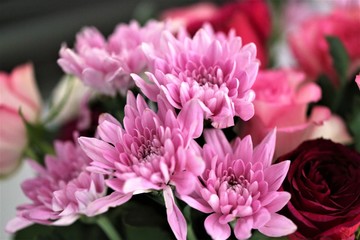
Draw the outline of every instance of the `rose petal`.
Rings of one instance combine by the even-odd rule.
[[[267,222],[264,226],[259,228],[258,230],[262,233],[267,236],[274,237],[279,237],[289,235],[295,232],[297,228],[295,224],[292,221],[285,217],[276,213],[272,213],[271,216],[271,220]]]

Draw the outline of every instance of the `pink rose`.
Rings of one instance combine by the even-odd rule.
[[[41,101],[39,93],[35,83],[32,64],[26,64],[17,67],[9,74],[0,71],[0,117],[1,121],[0,128],[0,177],[8,174],[15,170],[18,165],[23,150],[27,143],[26,130],[23,122],[19,114],[19,108],[28,122],[31,122],[35,121],[39,113],[41,106]]]
[[[272,128],[277,127],[277,140],[275,156],[276,157],[292,150],[298,146],[301,142],[307,139],[324,136],[326,132],[329,138],[342,136],[345,142],[350,138],[345,129],[338,126],[343,126],[342,120],[338,118],[330,123],[332,128],[341,132],[332,133],[329,127],[321,128],[325,120],[332,120],[330,110],[325,107],[321,107],[317,106],[312,109],[311,114],[307,117],[308,104],[312,102],[317,102],[321,97],[321,90],[314,82],[305,82],[305,77],[304,73],[292,70],[268,70],[266,71],[260,71],[257,79],[253,87],[256,97],[254,102],[255,112],[255,116],[249,121],[243,124],[240,130],[242,136],[251,134],[255,146]]]
[[[339,38],[343,44],[349,55],[351,63],[348,74],[349,77],[360,64],[360,50],[359,46],[360,30],[360,7],[355,7],[353,8],[340,8],[327,15],[319,15],[309,19],[301,24],[300,27],[290,34],[289,38],[289,42],[294,54],[303,70],[312,78],[316,78],[321,74],[326,74],[333,81],[336,86],[339,82],[339,78],[333,66],[332,58],[329,52],[329,46],[326,40],[326,36],[334,36]]]

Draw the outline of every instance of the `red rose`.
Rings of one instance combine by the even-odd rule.
[[[227,33],[230,29],[234,29],[237,35],[241,37],[244,45],[245,44],[252,42],[257,46],[257,56],[261,63],[261,67],[266,68],[268,60],[266,44],[271,32],[271,20],[269,7],[264,0],[249,0],[245,1],[236,1],[225,4],[219,7],[209,3],[196,4],[185,7],[172,9],[168,10],[162,14],[162,17],[166,19],[171,19],[180,24],[184,24],[190,34],[194,34],[198,29],[202,27],[205,22],[209,22],[213,27],[215,31]]]
[[[287,176],[282,186],[282,190],[290,192],[292,196],[290,201],[281,214],[285,215],[295,223],[298,228],[297,232],[289,238],[294,239],[354,239],[354,233],[360,225],[360,154],[357,152],[340,144],[335,143],[329,140],[318,139],[304,142],[295,150],[279,158],[277,161],[291,160],[291,165]]]

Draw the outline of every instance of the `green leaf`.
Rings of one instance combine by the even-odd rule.
[[[129,202],[121,206],[123,212],[122,216],[124,223],[130,226],[139,227],[154,227],[158,226],[169,227],[166,218],[166,212],[165,207],[159,204],[150,198],[145,198],[150,194],[143,194],[138,199],[136,195],[135,197]]]
[[[331,36],[327,36],[326,39],[329,45],[329,50],[333,60],[333,66],[334,68],[337,72],[339,76],[341,81],[340,85],[342,86],[346,84],[347,71],[349,66],[349,57],[347,52],[344,46],[341,41],[337,37]]]
[[[360,227],[359,227],[355,234],[355,238],[356,240],[360,240]]]
[[[79,221],[69,226],[64,226],[60,227],[54,226],[50,226],[35,224],[19,231],[13,236],[13,240],[50,240],[48,239],[55,240],[71,240],[75,239],[80,240],[85,239],[83,240],[88,240],[107,239],[106,237],[100,228],[94,224],[90,225],[82,223]]]
[[[333,108],[334,103],[338,93],[337,93],[335,88],[333,84],[330,80],[326,75],[321,75],[317,80],[317,82],[320,87],[322,91],[322,97],[320,102],[318,102],[322,105],[324,105],[330,108]]]
[[[348,120],[347,123],[352,134],[354,138],[355,145],[355,149],[360,152],[360,107],[359,109],[360,103],[360,96],[356,96],[353,103],[353,111]]]
[[[28,144],[24,151],[23,155],[37,161],[42,165],[44,160],[45,155],[50,154],[54,154],[54,149],[52,144],[54,137],[54,133],[45,128],[44,124],[38,123],[31,123],[26,120],[22,113],[20,108],[19,113],[24,123],[26,129]]]
[[[173,235],[169,232],[159,228],[155,227],[138,227],[128,226],[126,227],[127,231],[127,240],[131,240],[148,239],[175,239]],[[150,220],[152,219],[147,219]]]
[[[289,238],[285,237],[269,237],[264,235],[258,231],[254,231],[250,239],[248,240],[286,240]]]

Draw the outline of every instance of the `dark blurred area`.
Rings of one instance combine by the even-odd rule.
[[[51,90],[63,74],[56,62],[61,44],[66,42],[69,46],[73,46],[76,34],[83,26],[95,26],[106,36],[110,34],[118,23],[123,22],[127,22],[134,17],[141,22],[151,17],[156,17],[159,12],[166,8],[185,5],[196,1],[192,0],[133,0],[129,1],[119,0],[49,0],[0,0],[0,70],[9,72],[14,66],[27,62],[32,62],[35,68],[36,78],[43,97],[45,98],[49,96]]]

